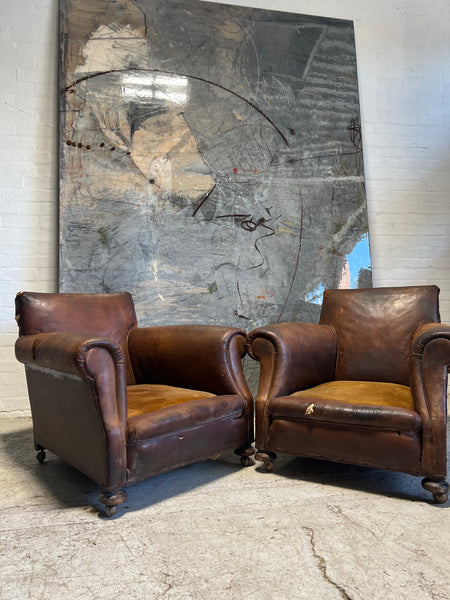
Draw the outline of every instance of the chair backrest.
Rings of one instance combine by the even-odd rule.
[[[409,364],[411,340],[416,329],[424,323],[440,322],[438,298],[440,289],[436,286],[415,286],[409,287],[375,288],[347,290],[325,290],[324,295],[320,323],[330,325],[336,330],[338,338],[338,349],[336,365],[336,380],[380,381],[409,385]]]
[[[94,337],[107,337],[119,345],[125,355],[127,368],[127,385],[134,384],[134,377],[129,357],[127,340],[130,331],[137,326],[137,322],[133,300],[131,294],[124,292],[105,294],[36,293],[30,292],[20,292],[16,297],[16,319],[19,324],[19,336],[41,333],[58,332],[79,333]]]

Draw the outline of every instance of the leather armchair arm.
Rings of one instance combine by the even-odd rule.
[[[125,358],[120,348],[113,341],[106,338],[96,338],[88,337],[84,334],[80,334],[60,332],[54,332],[22,336],[17,339],[15,347],[16,358],[21,362],[31,366],[45,368],[72,374],[85,379],[92,379],[95,375],[89,368],[89,352],[95,348],[103,348],[111,355],[117,367],[121,370],[125,364]]]
[[[245,353],[245,332],[237,328],[208,325],[174,325],[138,328],[131,331],[128,340],[130,358],[137,383],[155,383],[208,391],[217,395],[238,394],[250,400],[252,396],[245,381],[241,360]]]
[[[79,334],[60,332],[46,333],[22,336],[17,339],[15,347],[16,358],[28,367],[34,368],[42,371],[49,370],[77,376],[84,380],[93,382],[99,399],[99,406],[106,418],[125,423],[127,417],[126,394],[126,364],[124,355],[118,345],[108,338],[96,338],[88,337],[84,334]]]
[[[250,332],[247,337],[247,351],[251,357],[261,363],[260,383],[258,393],[258,399],[263,400],[273,397],[288,395],[296,391],[317,385],[334,379],[337,347],[337,337],[334,329],[328,325],[311,324],[294,322],[295,323],[282,323],[258,328]]]
[[[411,346],[410,371],[410,386],[416,410],[420,414],[423,425],[423,450],[422,465],[424,472],[434,476],[446,477],[446,443],[447,389],[448,370],[450,366],[450,325],[438,323],[430,323],[421,326],[415,333]]]
[[[20,336],[16,342],[16,358],[25,365],[36,439],[38,443],[48,444],[48,448],[87,474],[106,489],[118,490],[122,487],[126,479],[126,431],[127,413],[126,390],[126,365],[123,353],[117,344],[107,338],[95,338],[80,334],[56,332]],[[79,443],[67,444],[67,439],[73,439]]]

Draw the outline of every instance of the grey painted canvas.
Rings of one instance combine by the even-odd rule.
[[[316,321],[324,287],[368,287],[371,280],[353,22],[189,0],[63,0],[61,18],[61,93],[60,291],[68,292],[131,291],[141,325],[200,322],[236,325],[249,329],[262,324],[293,320]]]

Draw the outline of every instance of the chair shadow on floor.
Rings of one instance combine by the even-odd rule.
[[[285,479],[292,481],[323,485],[326,489],[325,493],[333,494],[332,488],[356,491],[361,493],[389,497],[411,501],[423,501],[436,507],[447,508],[450,502],[440,505],[434,504],[430,495],[421,487],[421,478],[402,473],[308,458],[296,457],[280,454],[277,460],[277,473],[266,473],[258,462],[256,469],[260,473],[261,483],[256,478],[256,485],[261,486],[265,481]],[[4,455],[10,463],[10,468],[19,469],[23,475],[31,477],[43,489],[41,496],[48,496],[48,502],[63,508],[83,507],[90,512],[104,516],[98,497],[100,490],[98,485],[73,467],[51,453],[47,451],[47,460],[41,464],[36,461],[33,440],[32,425],[0,434],[4,449]],[[126,512],[132,512],[148,508],[173,497],[193,491],[242,470],[239,459],[231,452],[226,452],[217,459],[191,465],[156,476],[127,488],[128,499],[114,518]]]
[[[310,458],[298,457],[291,457],[285,458],[280,454],[279,465],[276,472],[279,476],[305,483],[318,484],[329,488],[329,493],[333,494],[333,488],[356,491],[365,494],[371,494],[408,500],[421,500],[425,501],[432,500],[420,484],[421,479],[410,475],[355,465],[345,464]],[[258,465],[257,470],[264,474],[264,468]],[[267,474],[268,478],[274,474]]]
[[[61,508],[83,507],[90,512],[99,514],[101,518],[106,517],[99,502],[98,497],[101,490],[97,484],[82,473],[47,450],[45,463],[38,463],[34,448],[32,426],[0,434],[0,438],[10,469],[18,469],[22,476],[28,476],[34,479],[34,483],[43,489],[41,496],[48,497],[48,504],[55,504]],[[108,519],[116,518],[124,513],[145,509],[178,495],[193,491],[229,475],[243,468],[239,461],[239,457],[227,451],[216,460],[211,459],[174,470],[140,482],[126,488],[128,498],[118,513]]]
[[[276,460],[276,475],[300,482],[307,482],[326,486],[330,486],[330,494],[333,487],[355,491],[411,501],[422,501],[437,507],[445,508],[450,506],[450,498],[445,504],[436,504],[431,496],[421,485],[422,478],[404,473],[361,466],[303,457],[297,457],[280,453]],[[274,473],[266,473],[261,463],[257,463],[257,471],[269,477],[273,477]],[[450,463],[450,448],[447,449],[448,462]],[[450,427],[450,422],[447,427],[448,434]]]

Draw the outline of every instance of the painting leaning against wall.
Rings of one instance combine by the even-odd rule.
[[[140,325],[202,322],[250,327],[282,321],[317,321],[323,289],[330,287],[370,287],[371,277],[353,22],[191,0],[63,0],[61,14],[61,49],[60,290],[64,292],[104,292],[126,290],[134,295]]]

